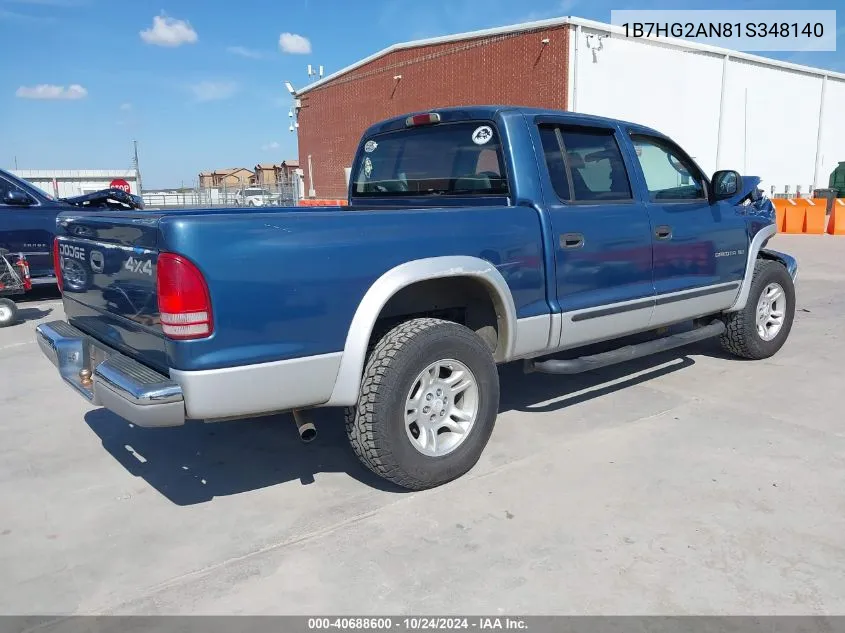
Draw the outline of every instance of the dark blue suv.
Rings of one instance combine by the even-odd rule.
[[[23,253],[27,258],[34,284],[56,281],[52,258],[52,246],[56,230],[56,216],[63,211],[106,207],[114,209],[143,209],[143,202],[141,198],[116,189],[108,189],[72,198],[58,199],[4,170],[0,170],[0,248],[15,253]]]
[[[55,279],[51,254],[56,224],[56,217],[59,212],[74,208],[71,204],[61,201],[7,172],[0,170],[0,247],[9,251],[26,255],[30,265],[31,274],[35,283],[44,282]]]

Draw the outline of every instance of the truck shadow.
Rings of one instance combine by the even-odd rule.
[[[500,368],[501,390],[499,412],[515,410],[535,413],[552,412],[589,401],[693,366],[696,362],[682,351],[668,351],[645,358],[579,374],[561,375],[535,373],[525,374],[521,363],[513,363]],[[521,385],[519,389],[508,388],[508,383]],[[555,401],[541,406],[537,404],[551,399]],[[697,354],[704,351],[693,348]],[[688,348],[685,352],[693,351]]]
[[[61,295],[55,283],[50,283],[46,284],[33,285],[32,289],[25,294],[15,298],[16,302],[23,304],[51,300],[61,299]]]
[[[26,321],[37,320],[45,317],[49,315],[53,312],[53,308],[22,307],[18,307],[18,324]]]
[[[143,479],[176,505],[191,505],[209,501],[215,497],[235,494],[297,480],[304,485],[315,483],[315,474],[327,472],[343,472],[371,487],[396,492],[403,491],[370,472],[358,462],[346,438],[342,411],[333,409],[316,410],[314,417],[320,435],[310,444],[301,443],[291,414],[284,414],[246,420],[214,423],[191,421],[180,427],[150,429],[134,426],[104,408],[86,413],[85,421],[100,438],[105,449],[130,473]]]
[[[371,487],[390,492],[407,492],[373,474],[359,463],[346,438],[342,413],[339,409],[321,409],[313,412],[320,436],[313,443],[303,444],[299,439],[292,417],[286,414],[248,420],[216,423],[190,422],[181,427],[149,429],[134,426],[105,409],[97,409],[84,416],[87,424],[101,439],[103,447],[130,473],[141,478],[176,505],[192,505],[211,501],[214,497],[236,494],[297,480],[303,485],[313,484],[318,473],[342,472]],[[559,376],[523,373],[521,364],[515,363],[500,367],[501,387],[500,412],[511,410],[539,412],[556,411],[692,366],[693,360],[677,350],[574,376]],[[551,399],[555,402],[540,407],[532,406]],[[707,353],[700,344],[690,349]]]

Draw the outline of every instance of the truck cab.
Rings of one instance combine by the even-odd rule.
[[[0,248],[15,253],[21,253],[28,259],[34,283],[49,283],[55,280],[51,253],[55,231],[56,216],[69,206],[8,172],[0,170]]]

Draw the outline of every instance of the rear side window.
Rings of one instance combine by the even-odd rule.
[[[612,131],[598,128],[542,126],[540,132],[549,174],[556,192],[561,199],[575,202],[624,201],[632,199],[631,187],[620,149]]]
[[[498,133],[492,123],[475,122],[447,123],[389,132],[364,139],[364,149],[353,170],[353,195],[374,197],[420,195],[500,196],[509,193]]]
[[[563,152],[558,130],[552,126],[542,126],[540,129],[540,135],[550,179],[553,187],[559,198],[566,201],[571,200],[568,174],[566,165],[563,156]]]

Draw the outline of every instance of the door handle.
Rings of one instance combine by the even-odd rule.
[[[656,238],[662,240],[668,240],[672,238],[672,231],[671,226],[666,225],[656,227],[655,234]]]
[[[583,246],[585,242],[583,233],[567,233],[560,236],[560,244],[562,248],[567,248],[571,249],[575,248],[579,248]]]

